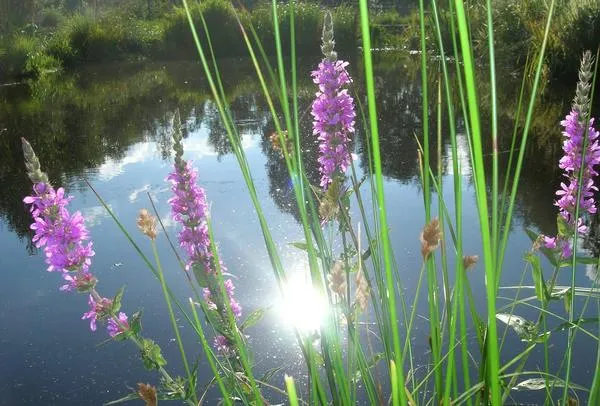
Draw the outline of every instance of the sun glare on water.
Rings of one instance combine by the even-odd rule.
[[[309,277],[302,272],[298,272],[290,276],[284,287],[280,306],[281,312],[280,316],[285,323],[291,327],[294,327],[304,333],[310,333],[314,331],[319,330],[326,317],[329,305],[326,298],[320,294],[312,285]]]

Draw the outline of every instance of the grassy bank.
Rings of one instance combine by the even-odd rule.
[[[600,44],[600,2],[596,0],[558,0],[556,6],[555,15],[548,38],[545,61],[545,72],[555,77],[571,77],[577,74],[580,54],[588,49],[596,50]],[[492,3],[492,16],[494,23],[494,30],[496,63],[520,71],[524,68],[528,55],[536,55],[541,48],[544,38],[544,30],[550,3],[536,0],[497,0]],[[470,23],[473,51],[480,62],[487,62],[488,40],[486,6],[484,1],[471,3],[469,10]],[[418,10],[406,18],[407,25],[401,36],[401,46],[411,49],[419,49],[419,37]],[[451,11],[446,8],[439,16],[444,26],[441,32],[447,52],[452,49],[452,41],[449,26]],[[426,20],[427,27],[426,32],[433,33],[435,29],[433,18],[429,15]],[[436,52],[434,41],[429,41],[430,51]]]
[[[47,71],[103,61],[148,59],[153,60],[189,59],[195,57],[196,53],[184,8],[174,7],[161,15],[150,19],[135,17],[130,14],[115,11],[96,16],[89,13],[64,16],[58,13],[50,13],[41,17],[40,24],[0,38],[0,79],[37,76]],[[192,15],[196,26],[202,27],[202,14],[210,31],[216,33],[211,40],[217,57],[248,56],[238,22],[238,18],[245,28],[254,27],[258,37],[268,54],[275,54],[272,11],[268,4],[255,6],[251,11],[234,8],[227,0],[208,0],[192,6]],[[323,7],[315,3],[301,2],[295,6],[297,49],[298,54],[310,55],[318,52],[322,27],[322,17]],[[356,16],[357,9],[342,6],[331,9],[337,29],[338,50],[347,54],[353,53],[359,45]],[[400,18],[395,11],[374,15],[373,32],[376,45],[386,46],[394,42],[398,35],[385,27],[398,26]],[[279,6],[278,13],[283,43],[289,43],[289,21],[290,5]]]

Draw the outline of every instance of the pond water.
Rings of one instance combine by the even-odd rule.
[[[224,261],[235,276],[238,298],[246,315],[257,308],[270,308],[262,322],[247,331],[258,375],[274,367],[283,366],[272,382],[281,387],[283,372],[300,378],[305,375],[302,359],[291,328],[314,329],[322,309],[306,284],[308,265],[303,253],[289,244],[303,239],[284,162],[268,140],[275,127],[247,60],[222,61],[226,92],[240,131],[259,197],[286,268],[294,275],[292,300],[281,301],[252,203],[245,190],[244,182],[198,64],[186,63],[99,66],[22,85],[0,87],[0,268],[3,280],[0,284],[0,405],[67,405],[100,404],[123,396],[139,382],[157,383],[157,375],[145,371],[132,344],[107,342],[104,332],[90,333],[87,322],[79,319],[87,307],[85,295],[59,293],[59,277],[46,271],[42,255],[30,244],[30,217],[21,200],[31,190],[22,163],[20,136],[29,139],[54,184],[63,185],[74,198],[71,207],[84,213],[96,250],[92,268],[100,281],[99,291],[111,297],[121,285],[127,286],[122,308],[130,313],[143,308],[144,333],[160,344],[173,372],[182,373],[180,358],[158,284],[86,184],[88,180],[131,232],[138,243],[150,254],[150,246],[134,226],[138,209],[150,207],[150,193],[172,238],[178,230],[169,216],[167,175],[172,169],[170,120],[177,107],[184,121],[185,154],[199,170],[199,180],[210,200],[214,231]],[[418,238],[424,219],[415,134],[420,134],[421,100],[420,74],[409,56],[378,55],[376,73],[385,189],[393,246],[405,290],[411,301],[420,268],[420,248]],[[502,285],[518,285],[524,268],[522,257],[531,244],[524,231],[527,227],[547,233],[555,232],[554,190],[560,179],[556,167],[560,150],[559,120],[567,113],[575,78],[566,91],[556,85],[548,89],[536,118],[516,206],[516,215],[509,243]],[[459,122],[459,143],[464,193],[465,254],[481,254],[466,135]],[[318,184],[318,171],[308,109],[315,90],[308,75],[300,81],[303,143],[309,178]],[[503,150],[508,149],[519,79],[508,75],[501,83],[501,128]],[[573,361],[573,382],[586,386],[591,383],[595,357],[578,348],[596,349],[595,342],[580,333]],[[192,293],[164,238],[160,238],[159,248],[170,285],[178,297],[185,299]],[[445,128],[441,147],[446,199],[452,200],[452,166]],[[421,320],[415,330],[415,351],[428,363],[428,324]],[[482,265],[470,273],[474,296],[482,311],[486,310]],[[525,347],[513,332],[508,334],[503,357],[506,362]],[[360,176],[367,164],[362,132],[358,132],[354,144]],[[187,326],[182,329],[190,354],[202,355]],[[358,94],[364,94],[358,61],[351,66]],[[544,367],[541,352],[535,352],[528,365],[529,371]],[[205,385],[210,379],[210,369],[200,360],[200,382]],[[554,339],[552,351],[563,355],[565,334]],[[578,286],[592,285],[583,267],[578,274]],[[520,401],[535,402],[535,394],[523,393],[514,397]],[[418,314],[427,315],[426,295],[422,296]],[[302,61],[306,73],[317,60]],[[537,313],[527,310],[519,313],[526,317]],[[557,368],[562,356],[553,358]],[[509,303],[499,297],[499,306]],[[432,120],[437,106],[431,105]],[[482,81],[482,95],[488,90]]]

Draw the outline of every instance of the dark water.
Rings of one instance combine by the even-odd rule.
[[[165,178],[171,169],[170,117],[178,107],[185,122],[185,152],[199,170],[199,178],[211,203],[214,228],[223,259],[236,278],[237,295],[246,315],[260,307],[271,307],[262,323],[248,331],[258,375],[276,366],[284,366],[272,383],[281,387],[283,372],[300,378],[306,373],[290,327],[313,328],[319,312],[318,302],[305,287],[307,264],[302,253],[288,244],[303,239],[285,165],[268,140],[275,126],[247,61],[224,61],[222,66],[225,86],[264,210],[288,271],[295,275],[292,300],[285,303],[280,299],[253,207],[242,178],[199,66],[191,63],[103,66],[60,76],[49,76],[38,82],[0,88],[0,373],[0,405],[67,405],[100,404],[124,395],[139,382],[157,383],[157,375],[144,371],[135,348],[127,343],[105,342],[105,332],[92,333],[80,318],[87,307],[85,296],[58,292],[58,275],[46,273],[42,255],[30,244],[29,217],[21,200],[31,189],[23,169],[19,137],[29,138],[53,183],[64,185],[73,197],[72,210],[82,210],[93,237],[95,252],[93,271],[100,278],[99,292],[111,297],[121,285],[127,285],[123,308],[130,314],[141,308],[144,313],[144,334],[159,342],[174,374],[183,372],[159,285],[87,187],[84,178],[94,186],[149,255],[150,247],[134,228],[137,210],[150,206],[147,193],[151,194],[172,237],[176,232],[167,204],[169,193]],[[415,134],[421,134],[421,92],[419,74],[413,61],[403,56],[389,55],[377,61],[377,85],[386,197],[393,244],[406,293],[412,298],[420,268],[419,233],[424,223]],[[502,283],[506,286],[518,284],[524,267],[522,257],[531,245],[523,230],[527,227],[553,234],[556,214],[552,201],[559,176],[555,166],[560,148],[559,119],[566,114],[570,97],[555,83],[548,90],[534,122],[532,147],[528,149]],[[467,139],[459,122],[459,143],[464,193],[465,253],[480,254],[477,216],[469,167]],[[307,109],[315,90],[307,75],[300,83],[303,143],[309,178],[317,183],[319,175]],[[579,333],[573,363],[573,382],[589,387],[595,360],[595,342]],[[502,148],[507,150],[519,81],[507,75],[501,89],[501,120]],[[165,241],[160,239],[160,249],[169,284],[181,299],[192,294]],[[443,127],[442,156],[446,201],[452,201],[452,167],[447,129]],[[415,331],[415,352],[422,363],[428,362],[427,322],[419,321]],[[473,293],[481,311],[485,312],[483,270],[479,265],[471,274]],[[506,362],[526,347],[509,331],[503,356]],[[354,145],[360,175],[367,164],[362,133],[358,131]],[[564,332],[553,337],[554,369],[559,365],[565,347]],[[202,355],[187,325],[182,330],[191,356]],[[589,287],[592,270],[579,269],[577,285]],[[531,357],[527,370],[544,369],[540,351]],[[201,384],[210,381],[210,369],[200,360]],[[360,67],[354,64],[351,71],[356,79],[358,93],[362,95]],[[535,394],[516,394],[516,400],[535,402]],[[419,306],[419,314],[427,315],[426,294]],[[526,308],[518,314],[534,317],[537,313]],[[435,101],[430,108],[432,120],[436,113]],[[490,91],[482,80],[482,95]],[[560,303],[553,310],[562,314]],[[499,297],[499,306],[509,303]]]

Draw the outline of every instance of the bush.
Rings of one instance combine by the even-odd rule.
[[[40,13],[39,20],[39,26],[44,29],[55,29],[63,24],[65,17],[59,10],[55,9],[45,9]]]
[[[3,51],[0,54],[0,76],[11,77],[34,77],[43,73],[48,70],[53,70],[60,67],[60,62],[55,58],[46,54],[45,40],[43,38],[29,35],[18,34],[8,38],[0,47]]]
[[[306,55],[318,55],[320,51],[324,9],[319,4],[308,2],[298,2],[296,6],[295,32],[297,52]],[[340,53],[349,54],[355,51],[357,44],[355,17],[355,11],[348,7],[335,7],[332,11],[335,29],[336,48]],[[275,44],[271,6],[263,4],[253,10],[251,16],[252,22],[267,53],[275,54]],[[286,3],[278,6],[281,40],[284,52],[289,52],[290,36],[290,5]]]
[[[96,21],[89,16],[76,15],[56,33],[50,42],[48,52],[53,56],[64,61],[66,66],[72,65],[77,62],[89,61],[94,62],[125,59],[145,56],[155,51],[163,41],[163,32],[161,23],[150,21],[131,20],[108,16]]]
[[[201,13],[204,18],[211,34],[211,43],[216,56],[223,57],[246,55],[246,47],[239,26],[236,13],[229,2],[222,0],[207,0],[190,6],[191,15],[204,48],[208,50],[201,18]],[[166,17],[165,30],[165,48],[171,56],[175,55],[179,57],[194,59],[197,55],[197,50],[190,29],[185,8],[177,7]],[[246,12],[238,11],[239,17],[244,25],[249,20]]]

